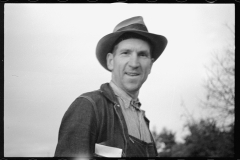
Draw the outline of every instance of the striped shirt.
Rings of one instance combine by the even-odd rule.
[[[111,81],[110,84],[110,85],[118,99],[127,125],[128,130],[128,134],[141,140],[148,143],[152,142],[149,130],[144,119],[145,113],[146,112],[140,109],[141,104],[140,103],[136,104],[139,106],[133,107],[131,104],[135,103],[132,101],[138,101],[138,99],[133,99],[126,93],[124,91]]]

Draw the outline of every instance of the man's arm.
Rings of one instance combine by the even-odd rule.
[[[59,132],[58,142],[55,153],[55,157],[77,157],[81,156],[85,157],[92,156],[94,151],[95,145],[96,130],[97,126],[96,125],[96,117],[92,104],[87,99],[83,98],[77,98],[70,106],[66,112],[62,120]]]

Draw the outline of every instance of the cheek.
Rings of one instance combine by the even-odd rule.
[[[145,66],[144,70],[145,76],[149,76],[147,75],[150,74],[151,70],[151,65],[149,64]]]
[[[121,78],[119,77],[123,76],[124,72],[123,71],[123,66],[121,64],[117,63],[115,63],[113,71],[116,77]]]
[[[116,71],[117,72],[122,73],[124,71],[124,67],[125,63],[126,62],[122,61],[118,60],[120,61],[115,61],[114,63],[114,67]]]

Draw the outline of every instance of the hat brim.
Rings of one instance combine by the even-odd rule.
[[[155,62],[162,53],[166,47],[167,43],[167,39],[163,36],[154,34],[147,32],[137,30],[139,31],[132,30],[132,31],[127,30],[129,31],[120,31],[112,33],[109,34],[100,39],[97,45],[96,50],[96,56],[101,65],[107,70],[110,71],[107,66],[107,62],[106,58],[107,54],[112,52],[113,45],[115,42],[123,33],[130,32],[136,33],[143,36],[148,38],[151,42],[153,47],[152,59],[153,57]]]

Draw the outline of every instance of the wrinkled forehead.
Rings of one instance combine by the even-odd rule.
[[[152,47],[153,49],[151,41],[147,38],[138,34],[129,32],[130,33],[125,33],[118,38],[115,42],[112,47],[112,53],[114,53],[118,46],[120,42],[124,41],[125,40],[132,39],[136,39],[141,40],[147,43],[150,49],[150,56],[153,51],[152,52]]]
[[[130,51],[143,52],[148,52],[146,53],[150,55],[150,46],[147,42],[140,39],[132,38],[127,39],[123,40],[116,45],[117,46],[116,51]]]

